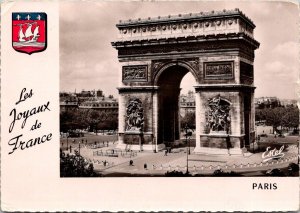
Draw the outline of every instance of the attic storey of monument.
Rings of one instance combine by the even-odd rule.
[[[119,148],[125,148],[130,145],[131,149],[156,150],[162,149],[180,138],[180,123],[179,108],[180,82],[185,74],[189,72],[194,76],[196,83],[195,87],[196,109],[196,146],[194,152],[198,153],[227,154],[242,154],[245,147],[249,147],[250,143],[254,143],[254,77],[253,72],[254,52],[259,46],[253,35],[255,26],[253,22],[238,9],[217,11],[153,18],[122,21],[116,25],[119,30],[119,40],[111,43],[118,52],[118,58],[122,67],[122,76],[119,89]],[[143,109],[143,126],[137,131],[129,131],[126,126],[128,119],[126,108],[132,100],[139,100],[140,105]],[[134,137],[136,142],[132,143]]]

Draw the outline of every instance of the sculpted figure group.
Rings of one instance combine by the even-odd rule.
[[[126,124],[127,122],[126,130],[129,131],[140,131],[143,129],[144,121],[144,117],[142,103],[140,99],[135,98],[135,99],[130,100],[126,110],[126,115],[127,119]]]
[[[208,105],[209,107],[207,115],[207,124],[211,132],[212,131],[224,131],[228,132],[230,127],[230,117],[229,113],[230,109],[230,104],[219,97],[215,97],[215,98],[210,99]]]

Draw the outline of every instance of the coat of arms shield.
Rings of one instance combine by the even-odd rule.
[[[47,48],[47,14],[42,12],[32,12],[28,13],[20,12],[12,13],[12,46],[16,51],[25,53],[30,54],[43,51]]]

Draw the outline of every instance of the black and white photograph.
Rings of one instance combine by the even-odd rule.
[[[202,177],[293,176],[299,176],[299,110],[297,102],[297,83],[299,66],[298,53],[298,9],[295,4],[287,2],[173,2],[65,2],[60,5],[60,177]]]
[[[197,212],[231,212],[235,211],[248,212],[293,212],[299,211],[299,99],[300,95],[299,54],[299,1],[209,1],[205,0],[183,1],[107,1],[97,0],[51,1],[31,0],[25,1],[5,0],[1,2],[0,44],[1,142],[0,207],[3,212]]]

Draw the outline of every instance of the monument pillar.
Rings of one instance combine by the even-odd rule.
[[[205,119],[205,114],[203,108],[201,106],[201,101],[200,94],[199,92],[195,92],[195,102],[196,108],[195,113],[196,131],[195,136],[196,134],[196,146],[194,150],[194,152],[199,152],[201,149],[201,142],[200,135],[202,131],[203,133],[203,128],[202,128],[204,124],[203,123],[204,117]],[[202,125],[201,123],[202,120]],[[196,125],[199,124],[201,125]]]
[[[118,110],[118,143],[117,148],[124,149],[126,148],[126,144],[124,142],[125,123],[126,108],[124,107],[119,107]],[[122,94],[120,94],[119,97],[119,106],[124,106],[125,104],[125,100]]]
[[[156,153],[159,149],[160,150],[164,147],[160,147],[162,146],[158,144],[158,139],[157,141],[158,135],[158,121],[159,115],[158,96],[158,92],[154,90],[152,98],[153,100],[153,132],[153,149]]]

